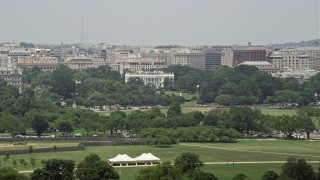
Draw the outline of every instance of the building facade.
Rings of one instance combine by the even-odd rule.
[[[269,58],[273,66],[279,68],[285,69],[298,70],[309,69],[310,67],[310,56],[306,54],[299,54],[297,50],[295,49],[289,49],[285,50],[281,50],[275,51],[269,56]]]
[[[174,74],[172,73],[164,73],[161,71],[146,72],[142,71],[139,71],[135,73],[126,73],[125,76],[125,82],[128,82],[130,78],[141,78],[146,86],[147,85],[149,84],[154,86],[157,88],[163,87],[164,86],[164,82],[165,78],[168,78],[172,80],[173,83],[174,81]]]
[[[21,94],[22,90],[22,74],[19,68],[17,68],[9,57],[5,55],[0,55],[0,63],[1,61],[0,70],[0,77],[4,79],[8,84],[18,88],[18,89]]]
[[[281,74],[281,70],[280,68],[272,67],[274,66],[270,63],[266,61],[246,61],[240,64],[241,65],[247,65],[254,66],[260,71],[261,71],[265,72],[274,76],[277,76]]]
[[[205,53],[177,53],[173,55],[173,65],[179,65],[177,64],[184,65],[188,65],[194,68],[201,69],[205,69]]]
[[[20,57],[18,58],[17,67],[20,68],[22,71],[33,67],[38,67],[42,70],[45,71],[51,71],[56,70],[59,66],[59,62],[57,58],[53,57],[39,57],[41,58],[33,57]]]
[[[267,53],[266,49],[264,47],[252,46],[239,47],[235,46],[233,50],[233,67],[235,67],[245,61],[266,61],[266,57]]]
[[[221,51],[220,51],[213,49],[206,49],[205,52],[205,69],[209,69],[221,65],[221,57],[222,59]]]

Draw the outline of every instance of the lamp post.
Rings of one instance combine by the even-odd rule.
[[[197,90],[198,95],[199,93],[199,87],[201,86],[198,85],[196,86]]]

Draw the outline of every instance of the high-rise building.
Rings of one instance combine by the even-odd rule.
[[[234,56],[233,49],[231,48],[226,48],[222,50],[221,55],[221,65],[224,65],[229,67],[233,67],[233,54]]]
[[[221,60],[222,56],[221,55],[221,51],[213,48],[209,48],[205,50],[205,69],[209,69],[221,65]]]

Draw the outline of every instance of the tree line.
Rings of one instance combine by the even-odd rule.
[[[248,105],[266,103],[274,104],[275,103],[280,103],[284,105],[291,103],[297,103],[301,105],[307,105],[314,102],[319,99],[320,87],[320,74],[311,77],[309,81],[301,84],[295,78],[284,78],[274,77],[271,75],[260,71],[254,66],[241,65],[237,67],[233,68],[225,66],[220,66],[212,69],[206,70],[195,69],[188,66],[175,65],[164,69],[167,72],[173,72],[175,75],[175,81],[173,86],[169,83],[165,84],[164,90],[175,90],[192,93],[198,92],[200,94],[199,103],[208,103],[215,102],[225,106],[236,105]],[[319,96],[314,97],[315,92]]]
[[[79,105],[83,105],[87,107],[119,104],[123,106],[136,105],[163,105],[167,106],[174,101],[184,102],[183,97],[165,94],[162,90],[173,90],[182,92],[199,93],[198,103],[208,103],[215,102],[225,106],[242,105],[248,105],[265,103],[272,104],[279,103],[286,107],[290,103],[296,103],[300,105],[307,105],[320,99],[320,74],[311,77],[309,81],[304,83],[299,83],[295,78],[279,78],[258,70],[256,67],[252,66],[243,65],[233,68],[225,66],[221,66],[207,70],[196,69],[189,66],[176,65],[172,65],[162,70],[166,72],[174,73],[175,77],[174,82],[169,79],[165,79],[163,87],[158,89],[151,85],[144,85],[142,79],[138,78],[131,78],[126,84],[124,81],[124,76],[113,70],[107,66],[101,66],[97,68],[91,68],[83,70],[72,70],[61,64],[58,69],[52,72],[48,71],[44,72],[38,67],[34,67],[23,72],[22,80],[24,84],[33,88],[36,92],[37,96],[42,96],[49,97],[56,101],[63,99],[68,100],[70,106],[73,102]],[[317,97],[313,96],[317,93]]]

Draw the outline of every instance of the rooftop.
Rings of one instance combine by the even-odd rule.
[[[261,65],[259,66],[264,65],[272,65],[272,64],[266,61],[245,61],[240,64],[241,65],[255,65],[253,66]]]

